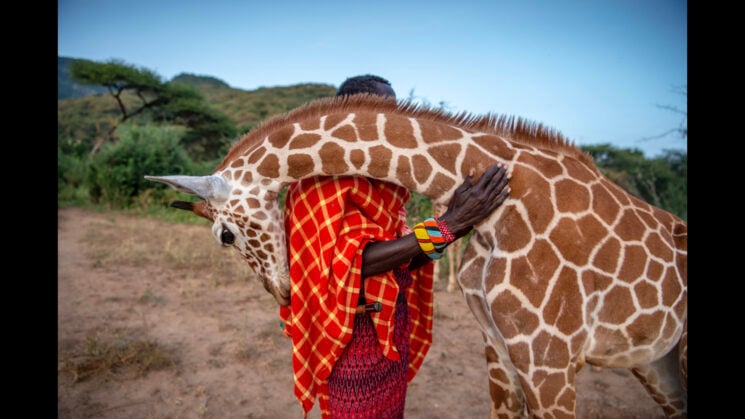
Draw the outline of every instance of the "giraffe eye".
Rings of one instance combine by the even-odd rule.
[[[227,228],[223,228],[223,229],[220,236],[221,241],[223,245],[231,245],[235,242],[235,237],[233,233],[228,230]]]

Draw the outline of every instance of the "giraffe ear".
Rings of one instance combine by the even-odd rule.
[[[227,200],[230,190],[229,186],[226,181],[222,177],[214,175],[204,176],[187,176],[181,175],[163,176],[159,177],[146,175],[144,179],[167,184],[180,191],[197,196],[203,199],[215,202],[224,202]]]

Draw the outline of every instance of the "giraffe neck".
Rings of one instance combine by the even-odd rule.
[[[470,172],[478,175],[496,161],[509,165],[524,149],[536,150],[523,142],[513,142],[517,131],[513,132],[509,140],[507,135],[500,135],[500,131],[509,131],[506,127],[529,125],[504,118],[491,117],[478,119],[446,116],[436,111],[418,109],[412,105],[399,105],[393,100],[363,97],[355,100],[322,100],[281,117],[272,119],[247,135],[236,144],[216,172],[231,181],[243,185],[257,184],[275,193],[288,184],[307,177],[322,175],[358,175],[392,182],[429,197],[436,204],[446,203],[455,189]],[[569,148],[559,136],[540,127],[532,129],[538,140],[537,145]],[[546,140],[553,135],[559,139],[553,142]]]

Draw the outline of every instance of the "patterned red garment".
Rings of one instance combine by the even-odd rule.
[[[390,183],[358,177],[314,177],[294,183],[288,191],[285,217],[290,261],[291,305],[280,309],[280,316],[285,324],[284,333],[292,339],[296,398],[301,402],[305,417],[312,408],[317,394],[323,419],[330,417],[328,405],[328,377],[336,361],[351,338],[361,285],[362,250],[368,242],[395,239],[406,226],[400,211],[411,195],[407,189]],[[432,341],[433,287],[433,264],[429,264],[412,272],[414,283],[405,291],[412,324],[409,357],[408,382],[412,380],[422,363]],[[366,302],[380,301],[383,306],[380,313],[371,313],[381,350],[387,359],[398,360],[399,355],[393,343],[394,309],[399,291],[394,272],[390,272],[365,278],[364,288]]]

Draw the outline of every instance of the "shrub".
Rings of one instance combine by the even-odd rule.
[[[107,204],[113,207],[126,208],[132,204],[133,198],[149,189],[155,189],[155,194],[161,193],[168,186],[143,179],[145,175],[160,175],[189,174],[192,163],[180,141],[184,129],[170,127],[138,126],[126,124],[118,129],[120,140],[112,144],[106,144],[92,159],[87,177],[90,197],[93,201]]]

